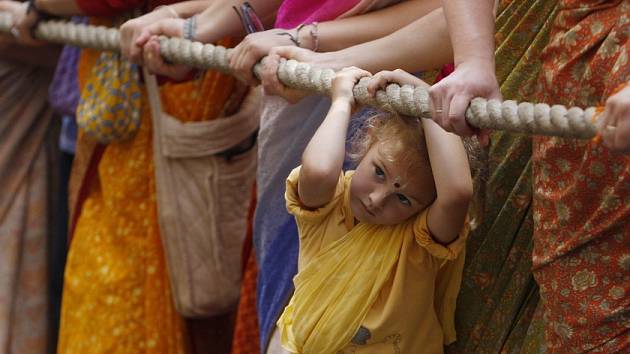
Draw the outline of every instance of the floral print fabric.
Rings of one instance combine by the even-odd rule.
[[[559,353],[588,352],[605,353],[628,352],[630,348],[630,156],[611,153],[598,141],[572,140],[537,136],[534,140],[533,159],[534,183],[534,225],[535,231],[533,255],[534,274],[539,285],[544,312],[546,341],[550,352]],[[603,105],[607,97],[620,85],[630,80],[630,42],[630,3],[626,0],[605,1],[587,0],[560,0],[560,8],[552,28],[551,41],[542,56],[543,70],[540,77],[539,101],[567,105],[588,106]]]

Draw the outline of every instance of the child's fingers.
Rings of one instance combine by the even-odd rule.
[[[382,71],[372,76],[367,88],[368,92],[373,97],[379,89],[385,89],[388,83],[395,81],[395,76],[393,72],[389,71]]]
[[[390,73],[390,81],[395,82],[402,86],[403,85],[423,86],[428,88],[429,86],[427,83],[412,74],[405,71],[401,69],[396,69]]]
[[[379,89],[384,89],[386,85],[389,81],[385,75],[380,75],[376,76],[376,75],[370,79],[367,89],[369,94],[373,97]]]
[[[364,77],[370,77],[372,76],[370,72],[354,67],[348,67],[341,70],[337,75],[341,79],[344,81],[350,81],[354,84],[358,83],[359,80]]]

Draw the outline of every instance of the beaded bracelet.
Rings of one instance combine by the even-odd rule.
[[[196,26],[196,15],[193,15],[193,16],[185,20],[183,24],[183,37],[188,40],[193,41],[195,40]]]

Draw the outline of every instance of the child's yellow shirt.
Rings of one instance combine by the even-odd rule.
[[[338,333],[328,333],[322,319],[331,318],[330,323],[357,323],[357,327],[352,329],[351,338],[340,353],[443,353],[443,344],[455,341],[454,318],[455,303],[461,280],[464,258],[465,241],[469,228],[465,226],[456,240],[447,246],[440,245],[433,240],[428,230],[426,210],[407,222],[396,226],[356,224],[348,202],[352,172],[341,175],[333,198],[328,204],[315,210],[301,207],[297,187],[300,167],[292,171],[287,180],[286,199],[288,211],[295,216],[300,233],[299,270],[295,279],[296,293],[278,323],[284,346],[295,352],[318,352],[329,339],[333,340]],[[400,234],[400,242],[395,245],[375,245],[376,249],[369,254],[344,253],[344,237],[350,237],[354,229],[360,227],[366,230],[365,234],[356,235],[353,244],[345,245],[350,253],[366,240],[388,239]],[[343,303],[332,315],[319,308],[326,305],[325,298],[334,290],[342,294],[329,303]],[[354,302],[369,301],[364,315],[358,315],[349,303]],[[359,285],[369,284],[368,289],[362,289],[364,294],[373,293],[371,300],[365,300],[368,295],[357,295]],[[387,269],[378,285],[370,285],[383,269]],[[382,268],[380,257],[387,253],[389,268]],[[323,345],[316,347],[303,345],[309,340]],[[305,329],[301,324],[312,320],[314,325]],[[362,320],[351,322],[352,316],[362,316]],[[339,269],[312,269],[325,265],[329,268],[339,267]],[[381,269],[369,270],[374,263]],[[311,305],[314,310],[303,310]],[[314,279],[321,276],[328,279]],[[350,273],[346,278],[344,272]]]

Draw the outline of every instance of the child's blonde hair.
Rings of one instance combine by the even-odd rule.
[[[370,149],[376,144],[387,143],[380,146],[381,152],[388,160],[397,162],[416,174],[420,173],[423,181],[427,181],[426,185],[422,187],[426,197],[422,202],[428,206],[436,198],[436,192],[422,124],[420,119],[387,113],[377,113],[367,118],[357,133],[351,138],[348,153],[349,158],[356,163],[360,162]],[[467,153],[475,187],[475,194],[471,204],[470,221],[472,229],[480,224],[484,208],[484,200],[485,184],[487,177],[487,153],[481,147],[476,138],[464,138],[463,142]]]

